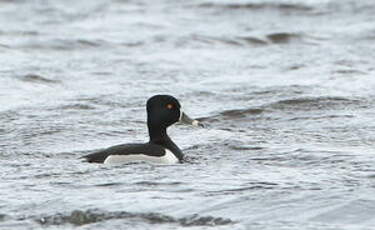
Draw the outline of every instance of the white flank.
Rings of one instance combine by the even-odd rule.
[[[166,151],[165,155],[160,157],[154,156],[150,156],[142,154],[126,155],[111,155],[106,158],[104,162],[104,164],[123,164],[131,162],[136,162],[143,161],[148,163],[159,164],[175,164],[179,162],[179,161],[175,155],[170,151],[166,149],[165,151]]]

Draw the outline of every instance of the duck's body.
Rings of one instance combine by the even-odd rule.
[[[182,161],[183,156],[182,153],[180,159],[176,156],[179,155],[172,152],[168,149],[163,147],[163,146],[151,143],[146,143],[144,144],[126,144],[114,146],[104,150],[85,156],[88,162],[93,163],[118,164],[126,163],[136,161],[144,161],[152,163],[161,164],[174,164],[178,163]]]
[[[172,164],[181,163],[183,160],[183,153],[167,134],[167,128],[178,121],[181,121],[195,125],[199,125],[199,122],[190,118],[180,110],[181,107],[178,101],[174,97],[166,95],[156,95],[148,100],[147,105],[147,123],[149,132],[150,140],[148,143],[140,144],[124,144],[115,146],[84,156],[88,162],[93,163],[118,164],[140,161],[159,164]]]

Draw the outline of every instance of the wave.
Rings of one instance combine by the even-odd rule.
[[[368,102],[358,99],[349,99],[342,97],[303,97],[297,98],[285,99],[253,108],[237,109],[226,110],[222,111],[217,114],[207,117],[197,118],[202,121],[212,121],[219,120],[238,119],[257,116],[267,113],[272,113],[282,111],[307,111],[322,110],[343,109],[347,110],[351,108],[354,109],[361,107],[361,108],[369,106]]]
[[[42,42],[32,42],[24,44],[19,46],[19,48],[24,49],[50,50],[55,50],[68,51],[80,49],[89,49],[103,47],[103,46],[108,47],[114,45],[107,41],[100,39],[89,40],[85,39],[51,39],[53,40],[49,40]]]
[[[136,219],[139,221],[146,222],[150,224],[166,224],[170,223],[174,224],[178,224],[182,226],[213,226],[234,224],[235,222],[230,219],[218,217],[206,216],[200,216],[196,214],[190,216],[179,218],[174,218],[174,217],[158,213],[134,213],[123,211],[108,212],[97,209],[90,209],[84,211],[76,210],[67,215],[59,213],[49,216],[37,218],[36,221],[42,225],[59,225],[70,224],[78,226],[100,222],[113,219]]]
[[[300,4],[284,3],[225,3],[221,4],[217,3],[203,3],[197,6],[204,8],[213,8],[234,9],[232,10],[241,9],[256,10],[263,9],[272,9],[286,11],[312,11],[314,8],[310,6]]]
[[[362,101],[354,99],[349,99],[342,97],[304,97],[302,98],[296,98],[281,100],[271,104],[267,106],[269,108],[273,110],[316,110],[345,108],[352,106],[357,107]]]
[[[5,220],[8,216],[4,214],[1,214],[0,212],[0,222],[5,221]]]
[[[288,43],[292,41],[301,41],[303,36],[301,34],[293,33],[287,33],[284,32],[280,33],[272,33],[266,36],[267,38],[270,42],[279,44],[280,43]]]
[[[61,83],[61,81],[52,79],[50,79],[46,77],[36,74],[30,73],[32,74],[27,74],[20,77],[19,77],[22,81],[36,83],[45,83],[50,84]]]
[[[228,36],[222,36],[218,37],[212,36],[204,36],[195,34],[181,39],[187,42],[193,41],[202,43],[203,44],[213,45],[218,44],[232,46],[240,46],[242,47],[247,46],[256,47],[275,44],[303,43],[308,44],[314,44],[315,40],[320,38],[313,37],[302,33],[290,32],[277,32],[261,35],[245,35],[232,37]]]

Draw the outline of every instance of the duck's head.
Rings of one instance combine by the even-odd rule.
[[[166,128],[177,122],[181,122],[186,124],[190,124],[196,126],[203,126],[199,121],[192,119],[188,116],[182,111],[181,106],[178,100],[172,96],[168,95],[156,95],[152,97],[147,101],[147,121],[149,126],[153,126]]]

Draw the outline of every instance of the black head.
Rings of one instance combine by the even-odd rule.
[[[152,97],[147,101],[147,115],[148,125],[155,126],[163,128],[166,128],[180,120],[181,114],[180,108],[181,108],[180,104],[177,99],[171,96],[167,95],[156,95]]]

